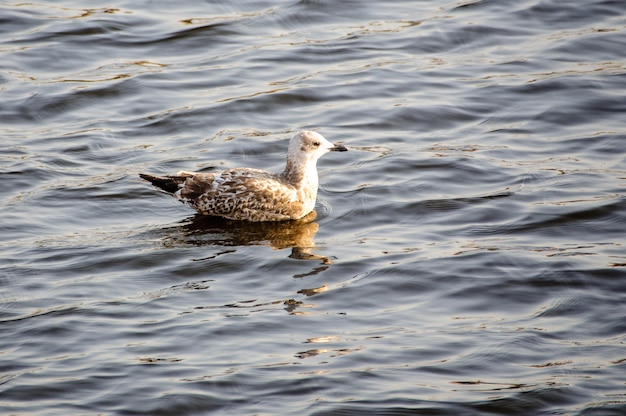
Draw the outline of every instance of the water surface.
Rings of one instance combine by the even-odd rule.
[[[626,272],[626,146],[626,64],[624,60],[626,21],[621,1],[562,2],[557,0],[336,2],[306,1],[151,2],[144,4],[115,1],[96,7],[69,0],[0,5],[0,155],[0,332],[0,413],[22,415],[114,414],[351,415],[620,415],[626,413]],[[289,138],[299,129],[314,129],[351,151],[327,155],[319,163],[321,183],[315,220],[300,223],[250,224],[204,218],[137,178],[140,171],[156,174],[245,166],[280,171]]]

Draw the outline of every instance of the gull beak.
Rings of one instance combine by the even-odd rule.
[[[329,151],[335,151],[344,152],[349,150],[344,146],[342,145],[335,145],[329,149],[331,150]]]

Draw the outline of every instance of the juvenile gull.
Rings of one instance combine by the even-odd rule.
[[[142,178],[149,181],[155,186],[173,195],[180,201],[189,205],[202,214],[222,217],[233,220],[262,221],[279,221],[299,219],[307,215],[314,209],[318,188],[318,175],[316,165],[318,158],[331,151],[348,151],[344,145],[334,145],[317,132],[309,131],[300,131],[290,140],[285,169],[281,174],[275,174],[254,168],[236,168],[219,172],[203,173],[180,171],[175,175],[160,177],[147,174],[138,174]]]

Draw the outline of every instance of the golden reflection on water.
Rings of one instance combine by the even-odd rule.
[[[165,235],[162,239],[162,244],[168,247],[183,247],[187,246],[210,247],[225,247],[216,253],[212,253],[209,257],[192,259],[192,261],[205,261],[213,259],[220,255],[237,252],[237,247],[244,246],[269,246],[276,250],[281,250],[292,248],[288,258],[300,260],[318,260],[322,263],[314,267],[307,272],[293,275],[293,279],[316,275],[328,269],[332,263],[331,258],[313,253],[315,246],[314,238],[319,228],[319,223],[315,222],[318,213],[314,211],[297,221],[272,222],[256,222],[236,221],[197,214],[172,227],[167,227]],[[302,315],[307,314],[302,309],[313,308],[313,304],[290,298],[283,298],[264,302],[260,302],[256,299],[227,303],[216,307],[242,310],[257,310],[278,305],[282,305],[289,314],[296,315]],[[324,284],[320,286],[300,289],[296,293],[308,297],[328,291],[328,286]],[[206,307],[197,307],[194,309],[216,308],[215,305]]]
[[[256,245],[267,245],[278,250],[292,248],[289,258],[301,260],[319,260],[325,265],[331,264],[331,259],[326,256],[318,255],[312,252],[315,245],[314,238],[319,228],[319,223],[315,222],[317,211],[313,211],[300,220],[279,222],[250,222],[229,220],[197,214],[177,228],[177,234],[168,236],[163,243],[168,246],[188,245],[201,246],[226,246],[230,247]],[[322,266],[324,270],[328,266]]]

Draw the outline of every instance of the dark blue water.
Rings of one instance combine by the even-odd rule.
[[[626,16],[623,1],[345,1],[114,2],[92,6],[70,1],[2,4],[0,15],[0,413],[20,415],[114,414],[119,415],[621,415],[626,413],[626,62]],[[156,174],[244,166],[281,171],[289,137],[301,129],[314,129],[351,150],[321,159],[317,218],[311,223],[250,224],[204,218],[137,178],[140,171]]]

